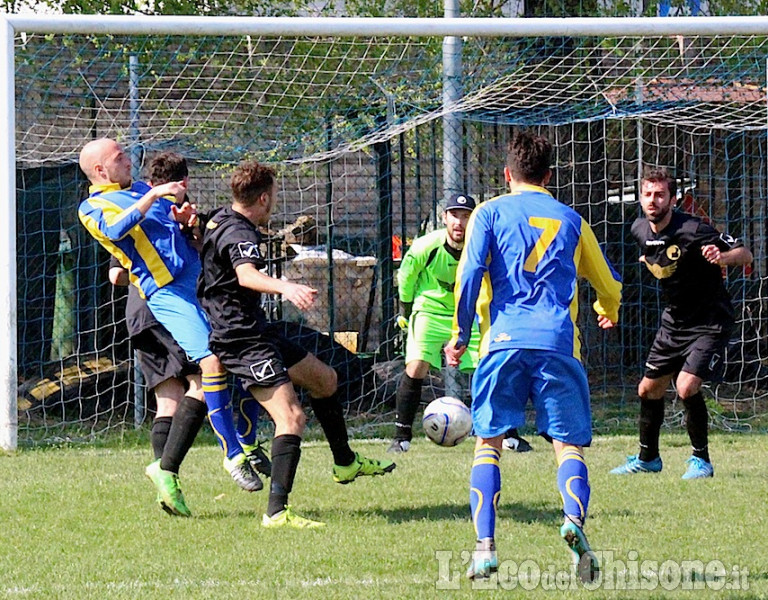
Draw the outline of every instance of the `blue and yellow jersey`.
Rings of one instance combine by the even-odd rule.
[[[129,271],[131,280],[147,298],[158,289],[164,287],[189,266],[199,270],[199,256],[183,235],[178,223],[171,216],[172,202],[164,197],[156,200],[144,216],[132,206],[152,188],[144,182],[134,182],[129,189],[120,189],[118,184],[103,186],[91,186],[89,197],[80,204],[79,211],[80,220],[92,236]]]
[[[473,212],[468,225],[464,250],[457,272],[454,338],[459,346],[467,344],[475,314],[479,317],[481,338],[480,355],[500,349],[542,349],[571,355],[580,360],[579,332],[576,323],[578,312],[577,277],[585,277],[597,291],[596,312],[616,322],[621,298],[621,279],[604,256],[591,229],[578,213],[557,201],[542,187],[526,185],[509,194],[497,197],[482,204]]]

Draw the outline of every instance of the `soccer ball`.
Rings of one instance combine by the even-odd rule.
[[[428,438],[439,445],[448,447],[457,445],[467,438],[472,429],[472,423],[471,412],[464,403],[453,397],[446,396],[434,400],[426,407],[422,421],[423,427]]]

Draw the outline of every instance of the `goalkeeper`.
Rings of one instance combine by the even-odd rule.
[[[421,400],[421,386],[431,367],[441,369],[442,348],[450,340],[454,308],[454,286],[459,259],[462,251],[467,223],[476,203],[470,195],[456,194],[449,199],[443,213],[443,228],[417,239],[405,255],[398,273],[399,298],[405,313],[398,318],[398,325],[407,332],[405,359],[406,366],[396,393],[396,434],[387,452],[402,453],[410,449],[413,422]],[[458,366],[462,372],[471,372],[477,366],[479,335],[475,325],[468,349]],[[530,444],[518,435],[515,428],[506,433],[503,447],[521,452],[532,450]]]

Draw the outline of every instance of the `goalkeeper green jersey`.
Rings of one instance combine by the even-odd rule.
[[[398,274],[399,298],[402,303],[413,303],[413,312],[425,312],[442,315],[454,315],[454,284],[461,251],[448,246],[446,229],[442,228],[416,239],[403,258]]]

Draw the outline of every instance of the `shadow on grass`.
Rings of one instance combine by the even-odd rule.
[[[436,521],[471,520],[469,502],[465,504],[437,504],[420,506],[396,507],[385,509],[362,510],[356,511],[352,514],[363,516],[378,515],[392,523],[400,523],[424,520]],[[498,508],[497,519],[509,519],[519,522],[527,523],[531,522],[554,523],[560,523],[562,519],[562,511],[554,507],[521,503],[502,503]]]

